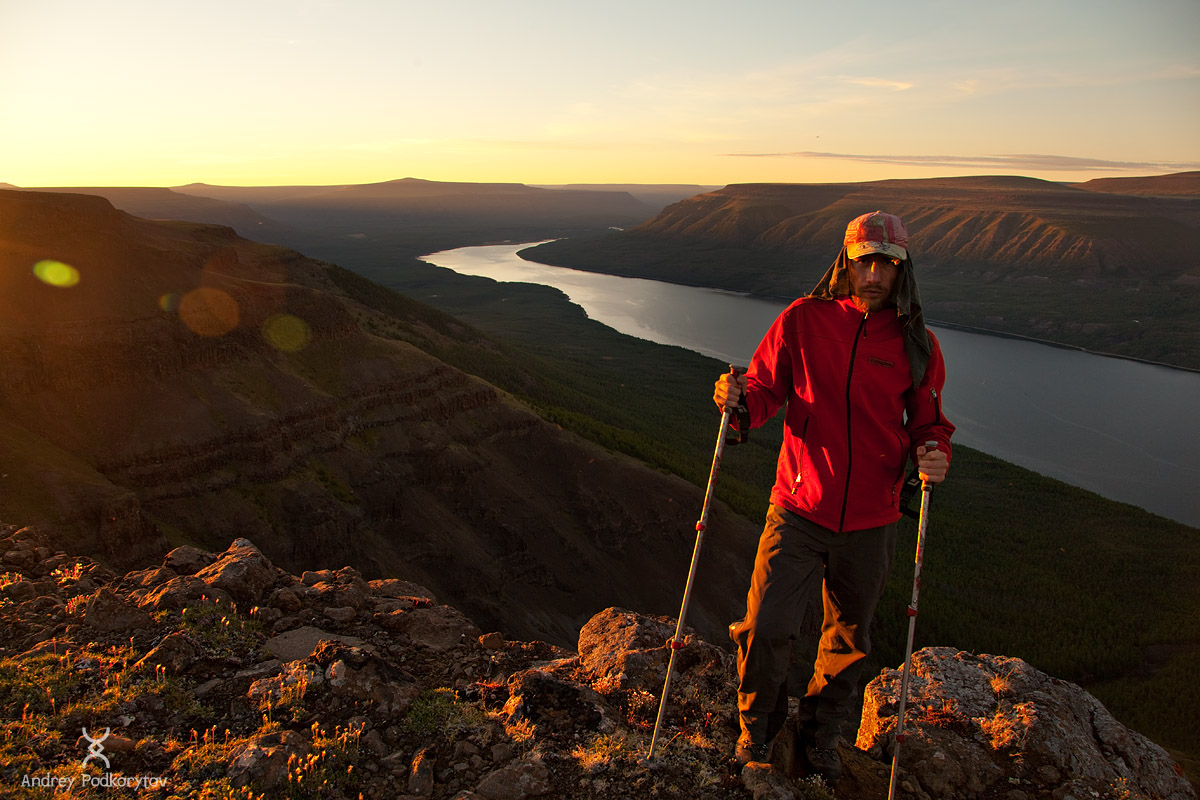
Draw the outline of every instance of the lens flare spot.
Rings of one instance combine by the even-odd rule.
[[[33,270],[37,278],[47,284],[63,288],[73,287],[79,283],[80,275],[77,269],[66,263],[54,260],[42,260],[35,264]]]
[[[311,340],[311,330],[309,325],[303,320],[295,316],[287,314],[278,314],[269,318],[263,325],[262,332],[264,339],[272,346],[281,351],[288,352],[296,352],[306,347]]]
[[[200,336],[215,337],[228,333],[237,327],[239,319],[238,303],[226,292],[213,288],[203,287],[188,292],[179,300],[178,309],[179,316],[186,326]]]
[[[179,306],[180,299],[178,294],[174,293],[169,293],[162,295],[159,299],[158,304],[161,310],[170,314],[175,313]]]

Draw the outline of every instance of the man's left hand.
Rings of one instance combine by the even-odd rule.
[[[922,445],[917,447],[917,466],[920,478],[931,483],[939,483],[945,480],[949,466],[947,455],[939,449],[930,449]]]

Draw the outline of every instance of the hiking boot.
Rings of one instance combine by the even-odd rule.
[[[755,744],[741,739],[738,743],[735,751],[734,760],[739,767],[745,766],[747,763],[754,762],[768,763],[770,752],[770,746],[766,744]]]
[[[831,788],[835,785],[842,772],[842,764],[838,751],[834,748],[825,748],[810,744],[804,747],[805,762],[810,774],[820,775]]]

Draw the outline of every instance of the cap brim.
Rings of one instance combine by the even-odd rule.
[[[868,254],[881,254],[901,260],[908,258],[906,249],[895,244],[873,241],[867,241],[858,243],[847,245],[847,254],[849,258],[856,259]]]

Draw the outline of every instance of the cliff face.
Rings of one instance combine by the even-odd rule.
[[[1189,255],[1200,245],[1200,205],[1188,198],[1160,199],[1088,191],[1028,178],[959,178],[881,181],[859,184],[733,186],[677,203],[637,228],[634,232],[744,248],[821,252],[829,261],[840,246],[847,220],[880,207],[900,216],[913,233],[912,245],[923,266],[946,264],[1002,267],[1022,272],[1050,267],[1094,278],[1117,275],[1140,278],[1175,278],[1194,263]]]
[[[79,550],[121,567],[143,564],[183,541],[208,546],[231,537],[250,536],[276,561],[297,572],[337,558],[373,577],[403,577],[430,586],[485,625],[527,637],[568,642],[597,606],[620,604],[664,614],[678,603],[701,499],[699,489],[569,436],[487,384],[450,367],[407,343],[365,334],[359,324],[379,323],[378,314],[337,294],[322,265],[288,251],[241,240],[229,229],[179,223],[152,223],[117,212],[101,198],[0,191],[0,314],[0,359],[7,387],[0,399],[0,441],[6,452],[3,512],[52,523]],[[756,530],[728,514],[706,555],[706,578],[692,621],[714,635],[739,611],[729,605],[744,593]],[[71,266],[79,280],[58,284],[39,279],[31,265],[49,259]],[[388,319],[388,327],[420,326],[422,321]]]

